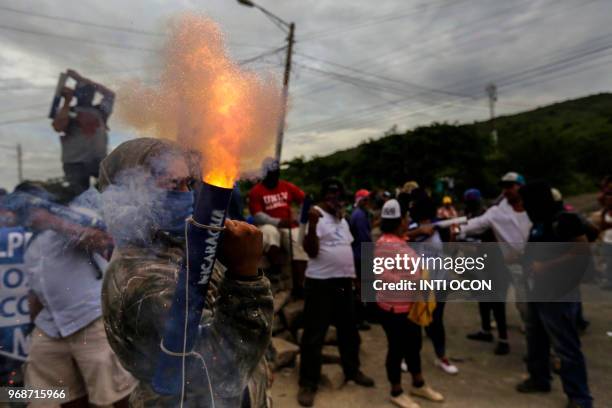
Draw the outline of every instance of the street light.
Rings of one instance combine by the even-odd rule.
[[[290,75],[292,60],[292,55],[294,40],[295,23],[291,22],[289,23],[250,0],[237,0],[238,3],[245,6],[258,9],[274,22],[281,29],[288,34],[286,39],[288,44],[286,58],[283,82],[282,104],[281,109],[281,115],[278,127],[275,154],[276,159],[280,161],[283,141],[286,117],[286,109],[288,98],[288,90]]]

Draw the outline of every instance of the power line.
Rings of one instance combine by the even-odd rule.
[[[307,41],[334,34],[342,33],[361,28],[373,25],[376,25],[394,20],[401,19],[413,15],[411,12],[421,9],[427,8],[427,3],[422,3],[409,10],[409,13],[400,14],[396,11],[374,18],[368,21],[363,21],[339,27],[337,26],[324,30],[307,32],[300,36],[300,41]]]
[[[567,76],[586,71],[592,69],[607,65],[612,65],[612,60],[607,60],[603,61],[598,61],[597,63],[588,65],[568,72],[560,72],[560,75],[556,75],[547,77],[542,79],[538,79],[537,83],[542,83],[556,80]],[[510,88],[522,88],[533,84],[536,82],[532,79],[531,81],[516,83],[517,86],[510,86]]]
[[[498,19],[523,7],[523,3],[530,3],[530,0],[525,0],[520,3],[508,8],[488,14],[476,19],[469,24],[458,24],[440,32],[435,36],[428,36],[425,41],[418,42],[422,49],[426,49],[428,44],[442,36],[446,35],[450,35],[456,38],[461,35],[456,31],[462,31],[466,26],[468,30],[462,34],[471,33],[477,33],[481,31],[483,26],[475,26],[475,24],[490,21],[485,25],[489,25]],[[377,65],[387,60],[395,54],[406,51],[407,46],[403,44],[385,53],[373,56],[369,55],[365,58],[356,61],[351,63],[353,67],[358,66],[364,62],[370,63],[366,65],[370,67]],[[404,53],[401,58],[395,59],[394,64],[403,59],[405,59],[410,55],[414,55],[416,50],[413,49],[411,53]],[[321,84],[318,82],[313,85]],[[389,67],[389,64],[384,65]]]
[[[285,44],[284,46],[278,47],[247,59],[240,60],[239,63],[241,65],[245,65],[250,63],[261,59],[265,57],[273,55],[285,50],[286,50],[287,46]]]
[[[592,47],[585,51],[583,43],[582,47],[563,54],[560,52],[564,50],[556,50],[546,55],[554,57],[542,64],[502,76],[497,76],[494,74],[478,78],[471,81],[460,81],[446,86],[451,87],[461,85],[460,91],[467,92],[469,88],[475,87],[479,91],[483,83],[493,82],[498,83],[502,83],[511,79],[516,79],[510,82],[517,82],[516,78],[532,73],[542,72],[558,65],[562,66],[569,62],[573,61],[577,59],[579,60],[594,53],[599,53],[607,50],[612,47],[612,43],[608,41],[612,39],[612,34],[608,34],[588,42],[587,46]],[[600,40],[608,40],[607,43],[599,44]],[[562,57],[559,59],[553,59],[558,55]],[[592,46],[590,43],[594,43]]]
[[[297,65],[315,72],[330,76],[333,79],[348,83],[362,89],[366,88],[397,95],[405,95],[408,90],[396,86],[404,84],[422,91],[416,94],[407,94],[413,98],[424,94],[425,93],[437,96],[443,95],[463,99],[475,100],[479,99],[478,97],[446,91],[442,89],[437,89],[401,80],[396,80],[374,74],[370,74],[371,76],[383,79],[390,84],[385,84],[376,82],[359,77],[350,76],[340,73],[327,71],[298,63]],[[333,65],[344,67],[346,69],[350,69],[350,67],[346,67],[338,64]],[[353,70],[357,72],[363,72],[365,71]]]
[[[406,13],[399,13],[397,11],[374,18],[368,21],[363,21],[345,26],[335,27],[325,30],[308,32],[301,36],[300,40],[301,42],[314,40],[330,35],[334,35],[343,34],[347,32],[377,25],[418,15],[429,10],[430,4],[429,2],[425,2],[411,9]],[[457,0],[436,5],[438,10],[448,7],[455,6],[467,0]]]
[[[56,38],[80,43],[84,45],[105,46],[120,49],[133,50],[149,52],[157,52],[158,50],[154,49],[120,44],[76,37],[32,30],[22,28],[7,26],[3,24],[0,24],[0,29],[13,31],[33,35],[42,36],[48,38]]]
[[[405,85],[425,91],[437,94],[441,94],[449,96],[454,96],[462,98],[468,98],[475,99],[472,96],[448,91],[442,89],[438,89],[418,84],[401,79],[393,78],[361,70],[348,66],[325,60],[305,54],[297,52],[298,55],[306,58],[350,71],[383,80],[392,83]]]
[[[93,27],[115,31],[120,31],[128,33],[160,37],[164,35],[163,33],[136,29],[128,27],[123,27],[103,24],[71,18],[58,16],[53,16],[36,12],[17,9],[5,6],[0,6],[0,10],[2,10],[14,13],[40,18],[57,21],[62,21],[74,24],[85,26],[89,28]]]
[[[313,122],[293,128],[292,131],[304,131],[317,128],[341,125],[346,119],[357,115],[361,118],[371,115],[386,109],[389,105],[398,103],[410,98],[403,98],[396,100],[371,106],[352,112],[339,118],[337,117],[319,121]],[[565,64],[569,61],[586,56],[612,48],[612,43],[611,45],[594,49],[571,57],[565,58],[546,64],[530,68],[506,77],[515,77],[525,72],[535,73],[532,78],[550,73],[557,73],[558,69],[550,69],[555,65],[561,63]],[[600,65],[592,65],[582,69],[574,70],[571,74],[582,72],[587,69],[590,69]],[[512,84],[521,84],[520,80],[512,82],[508,82],[505,86]],[[548,70],[537,72],[539,68],[548,68]],[[561,69],[571,68],[571,66],[562,66]],[[434,107],[439,106],[434,104]],[[545,78],[542,82],[546,81]]]
[[[339,66],[343,68],[343,69],[347,69],[351,70],[355,72],[359,72],[372,76],[379,77],[383,79],[388,81],[393,80],[393,79],[370,73],[369,73],[352,68],[354,67],[349,67],[333,63],[337,66]],[[443,91],[459,97],[466,97],[474,99],[480,99],[480,98],[467,95],[463,94],[459,94],[456,92],[451,92]],[[319,125],[320,123],[321,122],[317,122],[313,123],[308,125]],[[340,78],[347,82],[351,83],[345,79],[347,78]],[[541,67],[535,67],[541,70],[543,68]],[[560,61],[556,61],[557,64]],[[323,61],[321,60],[319,59],[319,61]],[[481,82],[483,81],[478,81]]]
[[[57,21],[62,21],[79,25],[89,28],[94,27],[119,32],[123,32],[133,34],[137,34],[155,37],[162,37],[166,35],[165,32],[144,30],[127,27],[102,24],[90,21],[86,21],[78,19],[59,16],[54,16],[46,14],[35,12],[17,9],[5,6],[0,6],[0,10],[2,10],[29,16],[39,18]],[[241,47],[265,48],[260,45],[243,43],[228,42],[229,45]]]
[[[46,119],[48,119],[47,117],[43,116],[44,117],[39,116],[35,116],[35,117],[22,118],[5,121],[0,122],[0,126],[10,125],[12,124],[30,122]]]
[[[1,109],[0,114],[7,113],[17,112],[20,111],[24,111],[41,108],[49,105],[49,103],[39,103],[37,104],[20,107],[10,109],[2,110]]]

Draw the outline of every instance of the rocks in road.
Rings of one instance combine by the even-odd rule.
[[[284,308],[290,300],[290,292],[288,291],[281,291],[275,294],[274,295],[273,303],[274,305],[274,314],[278,314],[280,310]]]
[[[275,360],[273,363],[273,368],[276,370],[286,366],[293,365],[295,361],[295,359],[299,352],[299,347],[295,344],[281,338],[277,337],[272,337],[272,346],[275,351]]]

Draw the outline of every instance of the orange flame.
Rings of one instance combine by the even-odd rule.
[[[263,159],[272,154],[281,110],[281,97],[279,88],[270,76],[264,77],[243,68],[229,57],[218,25],[207,17],[194,14],[184,14],[171,23],[170,35],[164,47],[162,56],[164,65],[159,85],[155,87],[146,87],[136,79],[120,89],[119,100],[121,105],[119,116],[128,124],[149,135],[177,140],[185,148],[198,150],[202,155],[202,172],[205,182],[222,187],[231,187],[242,171],[256,169]]]

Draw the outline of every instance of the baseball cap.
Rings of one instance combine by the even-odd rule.
[[[401,208],[399,202],[395,199],[389,199],[383,206],[381,212],[381,219],[396,219],[401,218]]]
[[[321,197],[323,197],[329,192],[338,192],[342,195],[344,195],[344,189],[343,185],[339,180],[332,178],[323,181],[321,187],[320,193]]]
[[[508,184],[515,183],[521,185],[525,185],[525,178],[520,174],[516,172],[509,172],[502,176],[502,177],[499,183],[502,184]]]
[[[363,199],[369,197],[370,193],[368,190],[364,189],[359,189],[355,194],[355,206]]]
[[[472,189],[467,189],[464,193],[463,197],[464,201],[477,201],[481,199],[481,193],[478,189],[474,188],[470,188]]]
[[[446,205],[447,204],[452,204],[452,198],[449,196],[444,196],[442,199],[442,203]]]

